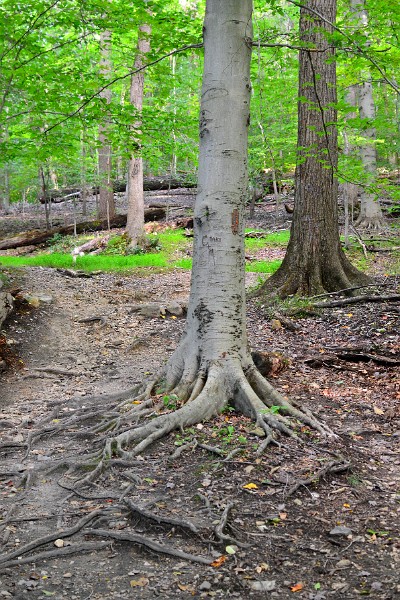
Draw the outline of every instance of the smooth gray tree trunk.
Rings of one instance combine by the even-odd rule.
[[[99,206],[98,215],[100,219],[104,219],[111,220],[115,214],[115,207],[113,190],[112,185],[112,150],[107,136],[108,124],[106,119],[99,126],[99,132],[98,137],[99,141],[98,158],[99,188]],[[100,70],[103,76],[109,76],[111,72],[111,62],[110,57],[111,47],[111,34],[108,30],[101,33],[100,42],[101,57]],[[108,105],[111,101],[111,90],[108,88],[101,92],[100,96],[104,99]]]
[[[350,181],[346,181],[343,185],[343,200],[345,216],[345,246],[348,247],[349,239],[349,226],[353,221],[354,208],[358,200],[358,185]],[[355,109],[347,113],[346,120],[356,118],[357,114],[356,110],[358,102],[357,97],[357,86],[350,85],[345,95],[346,103]],[[347,128],[345,127],[342,132],[344,144],[344,155],[349,156],[355,151],[350,141]]]
[[[106,442],[105,457],[114,453],[124,456],[137,455],[157,440],[176,428],[182,428],[212,417],[230,403],[244,414],[252,417],[266,434],[259,449],[263,449],[274,440],[274,430],[292,435],[289,415],[325,434],[329,431],[309,413],[296,408],[268,383],[254,365],[247,342],[245,315],[244,210],[247,190],[247,142],[250,96],[250,64],[252,33],[252,0],[207,0],[204,27],[204,69],[200,113],[200,148],[198,193],[195,206],[193,267],[186,330],[178,346],[162,372],[146,386],[138,401],[152,406],[138,410],[155,410],[151,391],[158,386],[162,393],[175,395],[176,409],[149,420],[141,426],[123,431]],[[284,415],[274,414],[268,409],[279,404]],[[133,444],[134,448],[130,453],[123,449]]]
[[[137,246],[144,234],[144,200],[143,177],[143,160],[140,155],[136,156],[132,155],[128,163],[127,199],[128,203],[127,224],[127,232],[130,238],[130,246]],[[143,65],[145,55],[150,51],[150,37],[151,30],[150,26],[144,24],[139,27],[136,61],[135,59],[134,69],[140,69]],[[140,71],[131,76],[130,97],[130,101],[140,115],[143,105],[144,79],[144,71]],[[139,130],[141,124],[138,120],[134,126],[136,130]],[[139,150],[140,145],[136,137],[136,144]]]
[[[380,229],[384,223],[384,219],[377,195],[371,191],[371,187],[376,181],[377,154],[376,149],[376,132],[373,125],[368,125],[363,131],[363,140],[360,147],[360,156],[367,178],[367,185],[362,185],[360,200],[361,200],[360,213],[355,225],[362,228]],[[363,72],[363,82],[358,85],[358,95],[359,113],[361,118],[366,120],[368,124],[373,123],[375,116],[375,108],[372,83],[370,73]],[[360,28],[368,26],[368,15],[365,6],[365,0],[351,0],[351,9],[358,22],[357,24]]]

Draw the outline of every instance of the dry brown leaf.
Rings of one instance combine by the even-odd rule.
[[[130,581],[130,586],[133,587],[144,587],[149,584],[149,579],[145,577],[140,577],[139,579]]]
[[[228,557],[225,555],[221,555],[221,556],[211,563],[211,566],[218,568],[224,564]]]
[[[302,590],[303,588],[303,583],[299,582],[290,588],[292,592],[297,592]]]

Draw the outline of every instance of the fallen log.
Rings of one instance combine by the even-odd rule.
[[[180,179],[167,177],[144,177],[143,186],[144,191],[154,191],[184,188],[193,188],[197,185],[191,181]],[[82,194],[82,189],[78,187],[72,187],[50,190],[48,190],[46,196],[47,200],[54,203],[60,203],[74,197],[81,199]],[[112,182],[112,184],[114,193],[126,192],[126,181],[120,180]],[[92,195],[93,194],[99,193],[99,188],[97,185],[96,187],[86,188],[86,194]],[[39,198],[41,203],[44,204],[45,200],[43,196]]]
[[[21,233],[14,237],[0,240],[0,250],[5,250],[17,248],[24,246],[34,245],[38,245],[46,242],[56,234],[63,235],[74,235],[74,225],[64,226],[65,227],[54,228],[47,231],[33,230]],[[87,232],[99,231],[108,229],[108,224],[107,220],[96,220],[94,221],[87,221],[76,224],[76,230],[77,234],[81,234]],[[163,208],[145,208],[145,222],[165,219],[166,210]],[[127,219],[127,215],[116,215],[110,222],[110,228],[122,228],[126,226]]]

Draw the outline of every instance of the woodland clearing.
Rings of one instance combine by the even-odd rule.
[[[299,431],[303,444],[289,437],[257,454],[263,434],[251,421],[228,410],[212,420],[169,435],[132,460],[111,459],[108,470],[79,488],[62,465],[85,455],[96,441],[80,434],[97,424],[100,412],[116,413],[117,392],[130,388],[157,373],[176,347],[184,327],[184,317],[167,314],[150,318],[131,311],[133,306],[142,303],[186,303],[190,284],[190,271],[143,270],[142,276],[104,273],[88,278],[69,278],[53,269],[31,268],[11,272],[12,284],[36,296],[51,296],[54,300],[35,309],[24,308],[10,318],[4,328],[15,359],[14,367],[1,375],[0,572],[0,597],[23,598],[182,598],[186,597],[287,598],[357,598],[360,594],[387,600],[400,597],[400,469],[399,304],[380,302],[331,307],[295,319],[296,331],[286,329],[255,299],[248,300],[248,331],[251,348],[279,353],[289,360],[279,362],[269,378],[282,394],[300,402],[339,435],[334,439],[323,439],[305,426]],[[399,278],[386,276],[389,257],[384,253],[376,253],[368,268],[387,293],[398,293]],[[266,204],[257,205],[253,227],[286,227],[283,211],[278,222]],[[160,413],[174,409],[175,398],[159,394]],[[7,216],[10,232],[23,226]],[[246,285],[255,285],[258,275],[247,274]],[[174,197],[173,204],[187,204],[190,198]],[[265,257],[267,251],[259,250],[255,258]],[[99,426],[97,437],[106,435]]]

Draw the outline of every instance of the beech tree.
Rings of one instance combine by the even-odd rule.
[[[185,333],[164,370],[157,379],[148,383],[144,392],[137,397],[133,409],[130,396],[128,413],[124,413],[124,427],[107,440],[103,460],[114,454],[122,456],[139,454],[153,442],[174,429],[191,425],[219,413],[230,403],[239,411],[253,418],[265,432],[262,449],[274,440],[274,430],[293,435],[290,416],[316,429],[323,434],[330,431],[308,412],[296,407],[274,389],[255,367],[248,347],[245,314],[244,213],[247,185],[247,143],[250,97],[250,60],[252,36],[252,0],[207,0],[204,24],[204,70],[201,96],[199,178],[194,217],[194,242],[192,280]],[[137,419],[164,408],[161,398],[154,406],[154,394],[158,391],[176,396],[177,408],[137,426]],[[279,407],[276,412],[270,410],[271,406]],[[126,427],[127,421],[132,423],[132,429]]]
[[[345,289],[368,283],[369,278],[352,266],[341,248],[338,226],[338,185],[336,177],[338,154],[337,142],[336,81],[335,51],[330,38],[336,16],[336,0],[307,0],[300,10],[300,39],[304,47],[299,54],[298,150],[298,162],[295,175],[295,198],[290,240],[282,265],[261,287],[257,294],[264,294],[274,289],[282,298],[297,293],[306,296]]]
[[[357,96],[360,116],[367,125],[363,131],[363,138],[360,148],[360,155],[365,172],[368,177],[367,185],[363,185],[361,189],[361,200],[360,213],[355,225],[364,228],[380,229],[384,221],[383,214],[376,194],[371,191],[371,186],[376,180],[377,159],[376,144],[376,131],[373,124],[375,117],[375,105],[374,101],[371,77],[369,71],[364,70],[362,76],[362,80],[357,86]],[[368,17],[364,0],[351,0],[351,9],[358,22],[358,26],[368,26]]]
[[[135,247],[143,234],[144,220],[144,201],[143,178],[143,161],[140,155],[136,156],[132,155],[128,163],[127,198],[128,203],[127,224],[127,232],[130,238],[130,244]],[[140,115],[143,105],[144,81],[144,72],[140,70],[142,68],[145,56],[150,50],[150,35],[151,29],[149,25],[144,24],[139,27],[137,47],[137,53],[134,65],[134,74],[131,79],[130,94],[130,101]],[[137,122],[134,128],[139,129],[141,123]],[[139,151],[139,142],[135,142]]]
[[[100,219],[112,219],[115,214],[115,207],[111,176],[112,172],[112,156],[111,145],[108,139],[108,125],[106,121],[99,125],[99,141],[98,158],[99,180],[99,206],[98,215]],[[111,61],[110,57],[111,47],[111,32],[107,30],[101,33],[100,42],[101,59],[100,70],[104,77],[111,77]],[[100,93],[100,97],[104,99],[107,105],[111,103],[111,88],[106,88]]]

